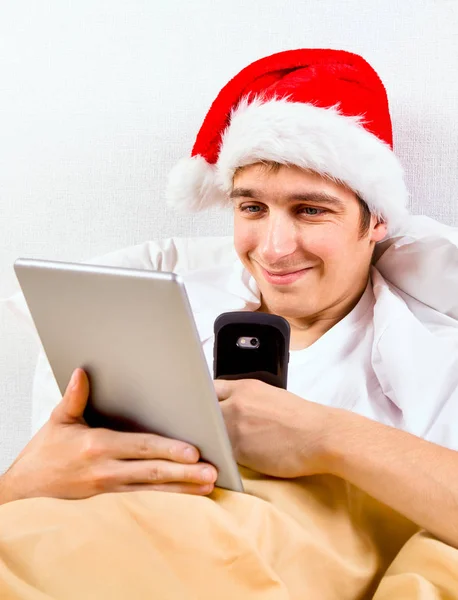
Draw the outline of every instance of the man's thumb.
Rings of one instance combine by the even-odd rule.
[[[60,423],[66,423],[81,422],[83,419],[83,415],[87,402],[89,394],[89,382],[85,371],[78,367],[73,373],[61,402],[56,408],[54,412],[54,416]]]
[[[237,385],[231,380],[222,379],[218,379],[213,381],[216,393],[219,401],[227,400],[232,394],[234,389],[234,385]]]

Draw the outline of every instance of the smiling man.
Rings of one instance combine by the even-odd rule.
[[[368,210],[354,192],[342,185],[293,165],[285,166],[275,163],[256,164],[240,169],[234,176],[234,188],[230,195],[234,205],[234,244],[239,258],[257,282],[261,297],[261,311],[281,315],[290,321],[292,349],[304,348],[310,345],[352,310],[368,285],[370,266],[375,243],[385,237],[387,229],[385,223],[369,216],[369,224],[365,221]]]
[[[220,270],[196,270],[185,277],[209,366],[213,347],[211,332],[215,316],[228,310],[256,310],[281,315],[289,321],[292,331],[288,391],[254,381],[215,381],[216,388],[238,462],[260,473],[286,479],[325,473],[340,476],[449,542],[458,546],[458,431],[455,424],[458,400],[457,327],[451,318],[425,306],[415,308],[371,265],[376,244],[400,230],[409,217],[402,169],[392,150],[392,132],[386,92],[375,71],[359,55],[333,50],[298,50],[276,54],[252,63],[225,86],[211,107],[198,134],[191,157],[183,159],[170,173],[167,197],[174,206],[198,209],[233,203],[235,255]],[[49,367],[40,368],[34,403],[40,416],[34,426],[43,426],[0,482],[0,502],[34,496],[81,498],[108,491],[148,490],[175,491],[204,495],[211,493],[216,476],[213,467],[198,462],[198,451],[174,440],[87,428],[82,417],[88,394],[88,383],[83,371],[77,371],[62,401],[51,391]],[[130,252],[117,264],[144,265],[140,256]],[[159,260],[165,270],[177,248],[168,246]]]

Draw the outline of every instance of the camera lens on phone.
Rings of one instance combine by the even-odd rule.
[[[253,346],[257,346],[258,344],[258,340],[256,338],[252,338],[250,341],[250,344]]]

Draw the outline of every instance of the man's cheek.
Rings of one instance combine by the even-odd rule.
[[[259,226],[252,221],[245,219],[236,218],[234,222],[234,246],[237,253],[244,254],[256,248],[262,235]]]

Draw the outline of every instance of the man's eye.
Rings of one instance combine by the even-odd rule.
[[[256,205],[246,205],[248,206],[243,206],[239,209],[243,212],[245,212],[251,214],[255,214],[261,211],[261,207],[260,207]]]
[[[323,209],[316,208],[312,207],[304,207],[299,211],[309,216],[315,216],[324,214],[326,211]]]

